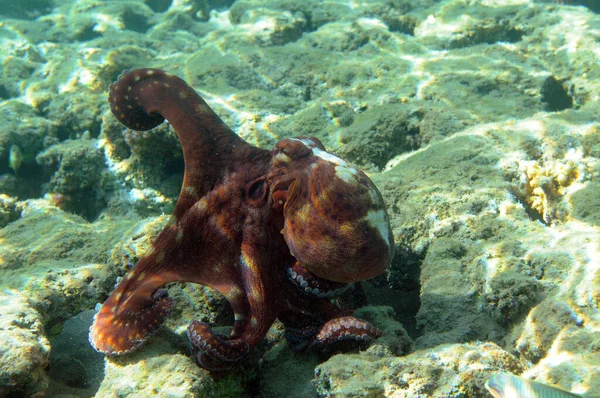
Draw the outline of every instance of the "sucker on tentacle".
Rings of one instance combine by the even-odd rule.
[[[193,356],[197,363],[202,367],[214,373],[225,372],[231,369],[241,360],[247,356],[249,349],[247,342],[239,340],[227,340],[225,336],[220,335],[213,333],[208,325],[194,320],[189,326],[186,333],[192,345]]]
[[[329,281],[318,277],[303,267],[300,263],[296,262],[292,267],[287,268],[288,279],[299,289],[306,294],[316,297],[329,299],[335,297],[337,297],[344,293],[353,284],[346,284]]]
[[[346,316],[330,320],[325,323],[317,335],[315,336],[313,344],[318,345],[331,344],[345,340],[368,341],[381,336],[383,332],[370,323],[351,316]]]

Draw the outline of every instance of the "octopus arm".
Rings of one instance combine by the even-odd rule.
[[[182,190],[174,213],[176,217],[182,214],[229,172],[235,158],[240,151],[253,152],[258,150],[237,136],[190,86],[181,79],[162,70],[146,68],[124,71],[117,81],[111,85],[109,99],[112,113],[126,127],[136,130],[148,130],[162,123],[166,118],[174,129],[180,141],[185,161],[185,174]]]
[[[265,267],[269,265],[265,260],[267,251],[262,250],[256,244],[256,237],[247,232],[242,245],[241,253],[236,265],[240,272],[242,285],[230,287],[224,294],[234,311],[234,326],[231,335],[227,336],[216,333],[205,323],[194,321],[189,326],[187,334],[192,346],[194,358],[198,365],[209,371],[216,377],[227,373],[241,361],[255,345],[261,342],[278,315],[272,289],[274,285],[272,278],[273,273],[265,272]]]
[[[112,355],[128,353],[139,346],[161,326],[173,306],[173,301],[164,290],[158,288],[177,277],[171,273],[155,273],[148,271],[156,260],[155,255],[150,255],[141,259],[136,266],[137,272],[131,272],[125,276],[99,310],[90,329],[89,341],[97,351]]]
[[[172,299],[168,297],[166,290],[159,288],[168,283],[178,281],[187,281],[212,287],[227,297],[235,294],[241,284],[239,272],[233,264],[235,240],[218,227],[218,217],[210,206],[199,202],[190,208],[179,221],[171,221],[159,235],[148,253],[137,262],[132,270],[125,276],[99,310],[90,329],[90,342],[98,351],[108,354],[123,354],[134,350],[159,328],[166,318],[173,304]],[[232,302],[234,311],[238,313],[246,312],[246,303],[240,299]]]
[[[279,317],[285,327],[284,335],[293,350],[298,351],[311,347],[317,347],[324,348],[342,341],[368,342],[382,335],[382,331],[374,326],[370,322],[354,317],[351,310],[340,308],[332,304],[329,300],[302,295],[295,290],[288,294],[296,296],[290,301],[295,304],[290,306],[289,310],[281,313]]]

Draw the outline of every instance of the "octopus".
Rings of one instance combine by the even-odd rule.
[[[109,101],[112,113],[127,128],[141,131],[151,129],[168,120],[180,141],[184,158],[184,176],[181,191],[170,220],[148,250],[120,281],[96,314],[88,338],[97,351],[110,355],[126,354],[136,349],[162,325],[174,304],[163,285],[173,282],[189,282],[213,288],[229,302],[234,316],[230,335],[216,333],[208,324],[195,320],[188,326],[187,333],[195,362],[218,378],[232,371],[264,337],[277,318],[283,324],[285,337],[293,349],[326,348],[341,341],[370,341],[383,333],[370,323],[352,316],[353,310],[338,307],[332,300],[350,284],[375,277],[386,270],[393,255],[394,241],[382,195],[366,175],[346,161],[328,152],[316,137],[282,138],[271,151],[251,145],[235,134],[184,80],[158,69],[134,69],[124,72],[110,87]]]

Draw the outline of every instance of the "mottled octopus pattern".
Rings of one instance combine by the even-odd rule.
[[[337,307],[330,301],[346,284],[375,277],[383,272],[390,263],[393,252],[393,238],[382,196],[366,175],[343,160],[327,152],[317,138],[303,137],[280,140],[272,151],[251,146],[230,130],[197,93],[181,79],[158,69],[137,69],[124,72],[110,88],[109,101],[113,115],[126,127],[136,130],[148,130],[168,120],[179,137],[185,160],[184,182],[173,215],[150,249],[121,280],[97,313],[90,329],[90,342],[98,351],[111,355],[128,353],[142,344],[164,322],[174,302],[161,287],[169,282],[184,281],[206,285],[216,290],[228,300],[234,313],[234,326],[229,336],[217,334],[205,323],[192,321],[187,331],[196,364],[218,377],[231,371],[265,335],[277,317],[283,323],[287,340],[296,349],[329,344],[344,340],[368,341],[381,335],[381,331],[369,323],[351,316],[351,311]]]

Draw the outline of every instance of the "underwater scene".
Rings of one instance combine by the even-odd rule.
[[[453,397],[457,398],[600,397],[600,0],[0,0],[0,398],[29,397]]]

